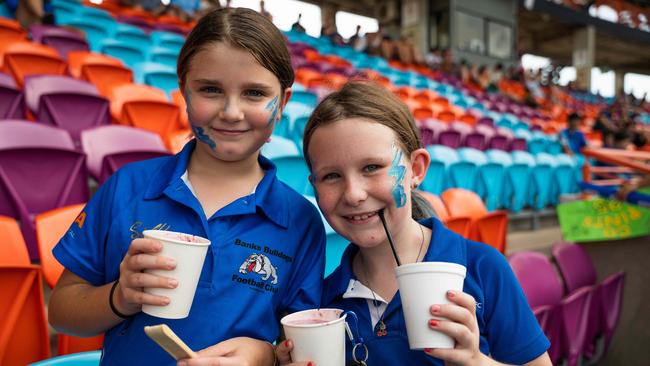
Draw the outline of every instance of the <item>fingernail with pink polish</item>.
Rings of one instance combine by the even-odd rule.
[[[455,296],[455,292],[450,290],[447,293],[447,294],[449,298],[453,298]]]
[[[431,308],[431,312],[434,313],[439,313],[440,311],[440,305],[432,305]]]
[[[438,325],[439,321],[435,319],[431,319],[430,321],[429,319],[429,326],[432,327],[436,327]]]

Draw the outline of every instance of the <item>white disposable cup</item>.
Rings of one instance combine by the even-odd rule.
[[[145,292],[150,294],[167,297],[171,300],[167,306],[147,305],[142,305],[142,311],[153,316],[169,319],[181,319],[187,317],[189,314],[202,268],[210,241],[207,239],[189,234],[159,230],[145,230],[143,234],[145,238],[157,240],[162,243],[162,250],[158,255],[174,259],[177,266],[172,270],[145,270],[145,272],[159,276],[173,278],[178,281],[178,285],[175,289],[153,288],[145,288]]]
[[[293,342],[293,348],[291,355],[293,362],[311,361],[320,366],[345,366],[345,319],[347,314],[343,314],[343,310],[337,309],[312,309],[289,314],[281,319],[286,338]]]
[[[466,268],[459,264],[443,262],[423,262],[403,265],[396,268],[396,273],[406,325],[410,349],[417,350],[428,348],[454,348],[454,339],[436,330],[431,329],[428,324],[430,318],[443,318],[431,316],[430,307],[435,304],[446,304],[451,302],[447,300],[446,294],[448,290],[462,291],[464,279],[466,274]]]

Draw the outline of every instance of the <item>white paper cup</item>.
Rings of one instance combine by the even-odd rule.
[[[142,311],[153,316],[169,319],[181,319],[187,317],[189,314],[202,268],[210,241],[207,239],[189,234],[159,230],[145,230],[143,234],[145,238],[161,241],[163,247],[159,255],[174,259],[177,266],[172,270],[148,270],[144,272],[164,277],[173,278],[178,281],[178,285],[175,289],[152,288],[146,288],[145,292],[150,294],[169,297],[170,302],[167,306],[142,305]]]
[[[293,362],[311,361],[320,366],[345,366],[345,319],[347,314],[342,315],[344,310],[336,309],[312,309],[290,314],[281,319],[286,338],[293,342],[293,348],[291,355]]]
[[[405,318],[410,349],[417,350],[428,348],[454,348],[454,339],[429,327],[428,322],[433,317],[430,312],[431,305],[451,303],[447,299],[446,294],[447,290],[462,291],[464,279],[466,274],[466,268],[459,264],[443,262],[423,262],[403,265],[396,268],[396,274]]]

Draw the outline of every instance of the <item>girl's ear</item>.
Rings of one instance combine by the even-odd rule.
[[[292,94],[292,89],[291,87],[284,89],[284,96],[281,106],[283,110],[284,108],[290,99],[290,98]]]
[[[411,188],[413,189],[421,184],[425,177],[430,163],[430,156],[426,149],[420,148],[411,152],[411,165],[412,169]]]

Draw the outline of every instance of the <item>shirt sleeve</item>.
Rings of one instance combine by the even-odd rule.
[[[479,269],[484,276],[484,287],[485,291],[484,310],[487,337],[491,356],[497,361],[520,365],[532,361],[541,355],[550,347],[550,343],[544,334],[528,303],[523,291],[504,256],[495,251],[491,251],[489,257],[484,261]]]
[[[113,204],[116,181],[116,175],[113,175],[102,185],[52,251],[55,258],[67,269],[95,286],[106,284],[105,251],[105,242],[109,227]]]
[[[325,246],[326,240],[324,227],[320,215],[315,207],[305,200],[302,210],[296,210],[297,213],[293,219],[301,221],[300,225],[304,227],[304,232],[299,238],[299,248],[297,252],[295,266],[290,281],[291,285],[288,292],[288,296],[284,299],[282,308],[288,313],[320,307],[325,265]]]

